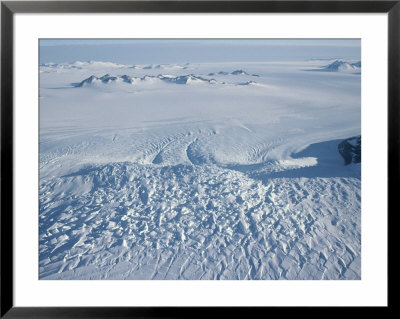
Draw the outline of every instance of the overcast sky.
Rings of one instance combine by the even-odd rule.
[[[203,39],[199,40],[191,39],[145,39],[141,40],[109,39],[41,39],[39,43],[41,63],[52,62],[67,62],[96,60],[130,64],[153,63],[211,62],[272,61],[282,60],[280,61],[314,59],[329,59],[336,58],[356,60],[361,60],[361,39],[355,39],[233,39]]]

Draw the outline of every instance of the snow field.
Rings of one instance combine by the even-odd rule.
[[[128,65],[93,61],[58,64],[48,63],[40,66],[40,114],[39,279],[255,279],[361,279],[361,171],[359,162],[346,165],[338,146],[346,139],[360,134],[360,74],[340,67],[334,70],[318,61],[275,63],[178,64]],[[358,68],[355,60],[348,65]]]
[[[41,206],[40,227],[47,230],[40,235],[41,277],[50,279],[199,279],[360,279],[360,192],[353,191],[360,188],[360,181],[356,178],[275,179],[265,184],[250,178],[241,172],[210,166],[179,165],[154,168],[130,163],[117,163],[88,168],[73,175],[66,175],[41,185]]]

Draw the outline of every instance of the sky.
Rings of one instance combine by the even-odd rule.
[[[313,59],[331,59],[336,58],[356,60],[361,60],[361,39],[356,39],[39,39],[40,63],[56,62],[56,63],[93,60],[129,64],[156,63],[209,62],[256,62],[283,61]]]

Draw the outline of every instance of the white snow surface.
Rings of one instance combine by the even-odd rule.
[[[40,64],[40,116],[39,279],[249,279],[361,279],[361,164],[345,165],[337,145],[346,138],[361,135],[360,74],[352,72],[306,72],[321,67],[321,61],[275,62],[126,65],[101,61]]]

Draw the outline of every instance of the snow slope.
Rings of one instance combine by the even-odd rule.
[[[130,65],[94,61],[57,64],[48,63],[40,65],[40,155],[39,278],[45,279],[361,279],[361,162],[355,159],[360,147],[355,138],[360,135],[360,75],[343,72],[305,72],[318,66],[318,61],[271,63],[263,62]]]
[[[316,71],[333,72],[337,72],[352,73],[359,74],[361,71],[361,61],[355,62],[349,62],[341,60],[336,60],[331,63],[321,68],[317,69],[313,69],[310,71]]]

